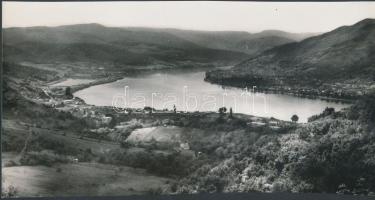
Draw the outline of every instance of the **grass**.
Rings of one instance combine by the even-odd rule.
[[[152,127],[137,129],[131,133],[132,134],[128,137],[127,141],[132,142],[148,142],[154,139],[155,141],[160,142],[180,142],[180,134],[182,133],[183,129],[183,128],[172,126],[167,127],[163,127],[159,126],[160,127]]]
[[[145,170],[128,167],[118,167],[113,165],[94,163],[77,163],[73,164],[62,164],[51,167],[39,166],[25,166],[3,167],[3,189],[11,185],[17,189],[17,196],[22,197],[51,196],[92,196],[115,195],[124,195],[147,194],[151,191],[163,189],[172,181],[166,178],[155,176],[148,173]]]
[[[55,141],[59,141],[65,144],[69,148],[76,148],[78,147],[83,150],[87,149],[91,149],[95,153],[102,153],[114,149],[120,148],[120,145],[117,143],[106,141],[99,141],[94,139],[86,138],[80,138],[79,134],[69,131],[62,131],[32,127],[31,130],[35,132],[40,137],[44,137]],[[3,127],[6,134],[2,135],[5,139],[11,136],[19,137],[21,141],[21,139],[26,137],[28,133],[27,127],[24,126],[17,123],[13,120],[3,120]],[[37,136],[32,136],[35,137]]]

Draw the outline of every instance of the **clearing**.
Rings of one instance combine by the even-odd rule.
[[[23,166],[3,167],[2,172],[2,176],[3,188],[7,188],[11,185],[17,189],[17,196],[24,197],[51,196],[72,196],[76,195],[85,196],[114,195],[125,195],[146,194],[152,190],[165,189],[172,180],[167,178],[155,176],[148,173],[145,170],[128,167],[121,167],[112,165],[95,163],[75,163],[73,164],[59,164],[52,167],[40,166]]]

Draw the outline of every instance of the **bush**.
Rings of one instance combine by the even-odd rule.
[[[9,187],[4,190],[2,190],[1,196],[2,198],[6,198],[17,197],[18,191],[19,190],[15,187],[11,185]]]
[[[21,164],[24,165],[38,165],[51,166],[56,163],[66,163],[70,162],[70,159],[66,156],[55,154],[54,152],[47,150],[43,150],[39,152],[34,152],[34,151],[26,153],[20,160]]]
[[[11,160],[10,160],[4,164],[4,167],[8,167],[17,166],[17,163],[15,161]]]
[[[3,131],[2,133],[1,144],[3,153],[4,152],[12,151],[19,152],[24,148],[25,138],[25,137],[19,135],[13,134],[12,134],[8,131]]]
[[[148,194],[151,195],[158,195],[162,194],[162,190],[159,186],[158,188],[152,188],[147,191]]]

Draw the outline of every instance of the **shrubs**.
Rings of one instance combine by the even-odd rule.
[[[20,152],[24,147],[24,143],[25,139],[26,138],[21,135],[11,134],[8,130],[2,132],[1,143],[2,150],[3,152],[7,152],[11,151]]]
[[[375,184],[369,184],[374,181],[375,175],[372,169],[375,167],[375,162],[371,162],[370,159],[374,160],[370,153],[375,151],[373,144],[375,142],[374,137],[368,137],[366,133],[360,131],[357,127],[359,124],[342,119],[328,120],[321,123],[329,123],[330,125],[324,136],[320,136],[318,140],[310,140],[310,144],[308,148],[301,153],[302,159],[295,163],[296,165],[293,169],[293,176],[306,181],[313,185],[313,191],[336,192],[341,184],[345,184],[348,190],[353,190],[355,186],[354,184],[359,177],[366,177],[365,181],[369,183],[368,188],[374,189]],[[325,127],[320,123],[316,123],[315,127]],[[313,134],[312,138],[320,135]]]
[[[155,188],[150,188],[147,192],[147,194],[152,195],[158,195],[162,194],[162,189],[159,187]]]
[[[4,164],[4,167],[8,167],[17,166],[17,163],[15,161],[11,160],[10,160]]]
[[[3,198],[8,198],[17,197],[18,191],[19,190],[15,187],[11,185],[9,185],[8,188],[4,189],[2,189],[1,196]]]
[[[201,185],[201,190],[203,187],[205,191],[206,189],[206,192],[223,192],[225,185],[226,187],[227,181],[226,182],[225,178],[217,176],[207,176],[204,180],[202,187]]]
[[[336,113],[334,108],[328,107],[326,107],[324,111],[320,114],[316,115],[314,115],[308,118],[308,122],[311,122],[317,120],[321,118],[325,118],[324,117],[332,115],[333,118],[336,118],[338,114],[339,113]]]
[[[88,123],[85,120],[74,117],[71,113],[64,111],[59,111],[54,108],[50,107],[46,105],[35,103],[26,99],[17,91],[11,90],[10,92],[14,96],[14,100],[8,101],[7,102],[4,107],[4,111],[6,115],[14,115],[11,113],[18,113],[16,119],[30,124],[35,124],[42,128],[60,129],[69,130],[80,131],[88,127]]]
[[[375,137],[374,133],[375,111],[375,98],[371,99],[367,98],[365,102],[360,103],[344,111],[336,112],[332,108],[328,108],[321,114],[314,117],[309,123],[297,125],[292,129],[288,129],[284,135],[272,134],[265,135],[265,130],[251,128],[246,131],[262,133],[255,143],[246,143],[246,137],[242,135],[236,135],[243,140],[235,145],[239,147],[248,145],[239,151],[230,150],[230,142],[221,138],[225,142],[221,143],[212,138],[213,143],[220,144],[214,151],[219,161],[210,163],[199,169],[180,182],[176,191],[192,193],[217,191],[215,182],[220,190],[222,182],[225,191],[236,192],[259,191],[266,192],[322,192],[365,195],[373,194],[375,190]],[[198,142],[203,143],[201,138]]]
[[[67,163],[71,161],[71,159],[70,159],[66,156],[55,154],[54,152],[47,150],[43,150],[39,152],[29,152],[24,155],[20,160],[20,163],[23,165],[40,165],[49,166],[49,167],[56,163]]]
[[[138,150],[140,151],[128,150],[123,150],[114,150],[106,154],[100,156],[99,162],[120,165],[124,165],[139,168],[145,168],[148,172],[164,176],[182,176],[187,175],[188,172],[193,163],[192,162],[193,157],[189,155],[183,154],[182,152],[164,153],[160,153],[152,151]]]
[[[180,153],[176,152],[171,154],[165,155],[161,153],[152,153],[150,159],[151,160],[147,163],[146,168],[149,172],[152,172],[158,174],[162,176],[168,176],[173,175],[182,176],[187,175],[188,169],[190,168],[191,162],[191,157],[189,157]]]
[[[62,167],[61,169],[60,167],[56,169],[56,172],[61,173],[62,171]]]

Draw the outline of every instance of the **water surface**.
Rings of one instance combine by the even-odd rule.
[[[95,81],[91,79],[75,79],[69,78],[65,80],[54,84],[50,86],[71,86],[83,84],[85,84]]]
[[[209,83],[204,81],[204,72],[199,72],[162,72],[132,77],[128,77],[118,81],[114,82],[90,87],[73,94],[83,99],[86,103],[101,106],[112,106],[123,107],[142,108],[149,106],[159,109],[165,109],[172,110],[175,104],[177,111],[216,111],[223,106],[230,108],[236,113],[241,113],[264,117],[273,117],[284,120],[290,120],[291,116],[295,114],[299,116],[299,122],[306,122],[309,116],[321,113],[327,107],[334,107],[337,111],[349,105],[347,104],[316,99],[311,99],[281,94],[252,93],[251,89],[226,87]]]

